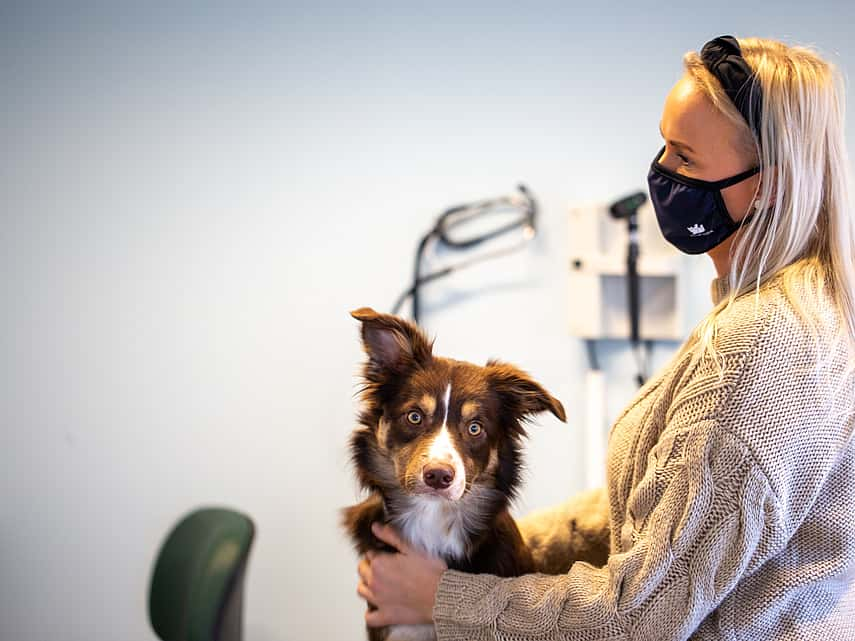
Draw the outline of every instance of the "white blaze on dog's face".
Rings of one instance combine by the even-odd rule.
[[[452,384],[448,383],[442,402],[443,420],[440,429],[429,444],[427,450],[427,460],[422,470],[421,482],[417,487],[417,493],[434,494],[450,500],[459,500],[463,494],[466,484],[466,472],[462,457],[452,436],[448,424],[448,416],[451,399]]]
[[[461,500],[477,487],[510,492],[515,484],[519,466],[518,437],[511,425],[516,425],[491,380],[489,368],[435,356],[429,365],[397,379],[396,389],[385,402],[383,416],[378,422],[377,439],[384,452],[384,457],[391,462],[399,485],[406,494],[433,503],[452,504]]]
[[[486,368],[448,359],[434,358],[429,365],[396,379],[393,392],[384,401],[382,414],[377,423],[376,438],[384,459],[392,465],[397,483],[405,493],[428,501],[455,502],[463,498],[474,484],[493,483],[503,439],[502,430],[496,418],[501,412],[485,374]],[[383,465],[375,458],[375,468]]]

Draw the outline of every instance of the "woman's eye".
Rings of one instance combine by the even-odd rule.
[[[422,415],[417,411],[410,411],[407,415],[407,419],[412,425],[417,425],[421,424],[422,420]]]
[[[472,436],[479,436],[482,432],[482,428],[480,424],[476,422],[471,422],[468,427],[468,433]]]
[[[680,160],[683,165],[688,165],[690,164],[690,160],[684,155],[678,153],[677,156]]]

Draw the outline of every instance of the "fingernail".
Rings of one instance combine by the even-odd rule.
[[[375,535],[379,531],[381,526],[379,522],[373,522],[371,526],[372,531]]]

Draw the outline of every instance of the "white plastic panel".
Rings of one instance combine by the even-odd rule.
[[[611,218],[606,203],[571,208],[569,215],[569,313],[571,334],[589,339],[619,339],[629,337],[628,302],[626,278],[626,259],[628,236],[626,221]],[[641,339],[682,341],[687,332],[684,310],[684,289],[685,257],[674,249],[662,238],[652,208],[648,203],[639,210],[639,235],[640,253],[638,270],[640,277]]]

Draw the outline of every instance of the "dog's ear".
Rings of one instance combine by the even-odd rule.
[[[489,360],[486,365],[488,381],[490,385],[498,394],[506,411],[510,413],[515,419],[521,419],[533,414],[548,410],[560,420],[566,423],[566,415],[562,404],[526,373],[513,365],[494,360]]]
[[[416,325],[404,319],[392,315],[379,313],[367,306],[350,312],[353,317],[362,322],[362,335],[363,345],[371,363],[381,368],[403,373],[416,365],[423,365],[432,358],[432,343]]]

